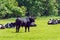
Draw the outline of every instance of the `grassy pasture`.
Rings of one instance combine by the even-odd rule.
[[[36,27],[32,27],[30,28],[30,32],[24,32],[24,28],[21,27],[20,32],[19,33],[15,33],[15,28],[11,28],[5,29],[1,30],[3,29],[0,29],[0,40],[60,40],[60,24],[52,25],[48,25],[47,23],[50,18],[60,18],[58,17],[40,17],[42,18],[37,18],[35,23],[38,25]],[[9,22],[14,22],[15,20],[15,18],[11,18],[9,19],[2,19],[0,20],[0,24],[5,24]]]

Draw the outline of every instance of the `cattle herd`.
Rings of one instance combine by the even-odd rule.
[[[4,25],[2,24],[0,24],[0,29],[11,28],[16,28],[16,32],[19,32],[20,27],[25,27],[25,33],[28,29],[28,32],[30,32],[30,27],[35,27],[36,26],[35,22],[35,18],[30,16],[29,17],[25,17],[25,18],[18,17],[15,22],[8,23]]]
[[[8,23],[4,25],[2,24],[0,24],[0,29],[11,28],[16,28],[16,32],[19,32],[20,27],[24,27],[25,29],[25,33],[28,29],[28,32],[30,32],[30,27],[36,27],[35,20],[35,18],[30,16],[31,17],[26,17],[24,18],[20,17],[16,18],[15,22]],[[60,19],[51,19],[48,21],[48,25],[55,24],[59,24],[60,23]]]
[[[54,24],[59,24],[60,23],[60,19],[50,19],[48,22],[49,25]]]

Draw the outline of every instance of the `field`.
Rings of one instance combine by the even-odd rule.
[[[15,32],[15,28],[2,29],[0,29],[0,40],[60,40],[60,24],[52,25],[48,25],[47,23],[50,18],[60,18],[58,17],[39,17],[41,18],[37,18],[35,23],[38,25],[36,27],[32,27],[30,28],[30,32],[24,32],[24,28],[21,27],[20,32],[18,33]],[[1,19],[0,22],[0,24],[5,24],[9,22],[14,22],[15,20],[15,18],[11,18],[9,19],[3,19],[5,20]]]

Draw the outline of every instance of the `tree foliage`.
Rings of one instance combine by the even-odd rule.
[[[25,16],[27,14],[33,16],[47,16],[52,15],[56,16],[60,15],[58,12],[59,12],[60,6],[60,0],[0,0],[0,18],[5,18],[14,17],[18,17]],[[28,12],[29,12],[29,13],[28,14]]]
[[[17,0],[18,2],[19,7],[20,6],[24,5],[22,6],[26,6],[29,11],[29,15],[36,16],[43,16],[54,15],[58,15],[58,5],[56,0]]]
[[[13,17],[22,16],[22,14],[26,13],[26,7],[24,6],[18,7],[18,2],[15,0],[0,0],[0,18],[6,18]],[[11,17],[11,15],[12,15],[12,16]]]

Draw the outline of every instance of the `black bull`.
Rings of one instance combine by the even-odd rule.
[[[26,32],[28,28],[28,33],[30,30],[30,26],[32,22],[35,22],[35,19],[32,17],[28,17],[26,18],[17,18],[15,23],[16,27],[16,32],[19,32],[20,27],[22,26],[23,27],[24,25],[25,29],[25,33]]]

